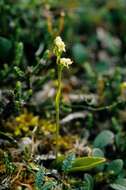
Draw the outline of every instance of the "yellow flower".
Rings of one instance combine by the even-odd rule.
[[[27,132],[29,131],[29,127],[31,126],[35,127],[33,126],[38,126],[39,117],[38,116],[34,116],[32,113],[28,113],[26,110],[24,113],[16,117],[15,121],[17,122],[17,125],[15,129],[15,135],[20,135],[23,130],[23,132]]]
[[[61,53],[67,51],[65,49],[65,45],[60,36],[57,36],[54,41],[54,47],[55,45],[54,50],[55,53],[57,51]]]
[[[67,58],[61,58],[60,60],[60,64],[61,64],[66,67],[69,68],[69,64],[70,65],[73,63],[71,59]]]
[[[56,130],[56,125],[55,124],[50,122],[50,121],[45,120],[41,120],[40,119],[39,124],[42,128],[42,130],[45,136],[46,135],[54,134]]]

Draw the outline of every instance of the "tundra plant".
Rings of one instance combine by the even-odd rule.
[[[57,160],[59,148],[58,139],[59,141],[59,128],[60,130],[59,121],[59,108],[60,104],[61,90],[61,84],[62,76],[62,72],[64,68],[64,67],[69,68],[69,65],[73,64],[72,63],[71,59],[67,58],[62,58],[62,53],[66,51],[64,42],[62,40],[60,36],[57,36],[54,41],[54,46],[53,51],[56,56],[57,70],[58,74],[57,72],[58,80],[57,78],[58,84],[56,96],[55,102],[56,116],[56,160]]]

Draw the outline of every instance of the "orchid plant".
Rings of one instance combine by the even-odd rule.
[[[56,57],[57,69],[58,74],[57,72],[58,80],[57,78],[58,84],[56,95],[55,101],[56,117],[56,161],[57,159],[59,150],[59,146],[58,142],[59,140],[59,136],[60,124],[59,126],[60,120],[59,116],[60,114],[60,105],[61,91],[61,87],[62,73],[64,68],[65,68],[66,66],[67,70],[72,63],[71,59],[62,57],[61,58],[62,54],[62,53],[66,51],[65,47],[65,43],[62,40],[60,36],[57,36],[54,41],[54,46],[53,51]]]

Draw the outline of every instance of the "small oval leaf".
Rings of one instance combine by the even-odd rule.
[[[94,148],[92,152],[92,156],[97,157],[104,157],[104,153],[101,149],[97,148]]]
[[[114,139],[114,135],[111,131],[107,130],[103,130],[100,134],[97,135],[94,141],[94,147],[99,148],[103,148],[109,144],[112,144]]]
[[[123,168],[123,160],[119,159],[117,159],[113,161],[108,165],[107,170],[108,171],[112,171],[115,173],[113,174],[117,174],[116,175],[120,173]]]

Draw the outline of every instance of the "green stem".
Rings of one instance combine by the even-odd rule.
[[[59,64],[59,59],[57,59],[58,69],[58,87],[56,95],[55,103],[56,115],[56,161],[58,157],[59,145],[59,128],[60,130],[59,121],[59,112],[60,108],[59,110],[60,104],[61,90],[61,86],[62,72],[62,65]]]

